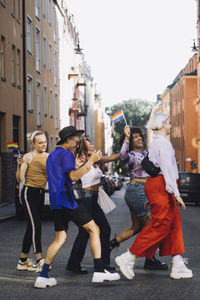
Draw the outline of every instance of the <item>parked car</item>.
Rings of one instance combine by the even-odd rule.
[[[125,180],[125,178],[123,174],[121,174],[120,176],[119,174],[119,178],[123,183]]]
[[[180,194],[185,203],[191,203],[200,204],[200,173],[193,173],[183,172],[179,172],[179,188]]]

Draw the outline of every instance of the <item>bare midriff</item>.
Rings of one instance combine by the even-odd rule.
[[[131,184],[135,184],[136,182],[140,182],[145,183],[147,179],[147,177],[143,178],[134,178],[131,180]]]
[[[98,191],[99,189],[99,184],[94,184],[96,185],[93,185],[89,187],[84,187],[84,189],[93,190],[94,191]]]

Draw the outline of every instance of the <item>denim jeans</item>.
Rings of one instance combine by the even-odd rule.
[[[145,183],[141,182],[137,182],[134,184],[129,184],[126,190],[124,198],[131,212],[132,210],[136,215],[137,216],[143,216],[147,214],[150,214],[150,210],[144,208],[144,205],[147,200],[145,193],[144,188]]]

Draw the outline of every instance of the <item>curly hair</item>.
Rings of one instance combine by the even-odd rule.
[[[135,133],[137,133],[141,136],[143,141],[144,141],[144,136],[141,128],[139,127],[131,127],[130,130],[129,146],[129,151],[132,151],[133,145],[132,135]],[[122,145],[126,136],[125,137],[125,133],[124,133],[120,136],[119,143],[120,143],[120,147],[122,147]]]

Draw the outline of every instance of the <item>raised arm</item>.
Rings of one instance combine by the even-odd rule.
[[[75,182],[78,180],[85,174],[90,170],[90,168],[95,162],[100,161],[100,160],[102,156],[100,153],[95,151],[95,153],[94,151],[89,159],[83,166],[76,170],[70,170],[68,173],[71,180]]]
[[[127,160],[128,156],[129,148],[130,130],[129,124],[128,126],[127,124],[124,128],[125,138],[120,151],[120,158],[122,161]]]
[[[114,161],[120,158],[120,153],[116,154],[115,154],[108,156],[102,156],[101,160],[99,161],[103,163],[107,163],[113,161]]]

